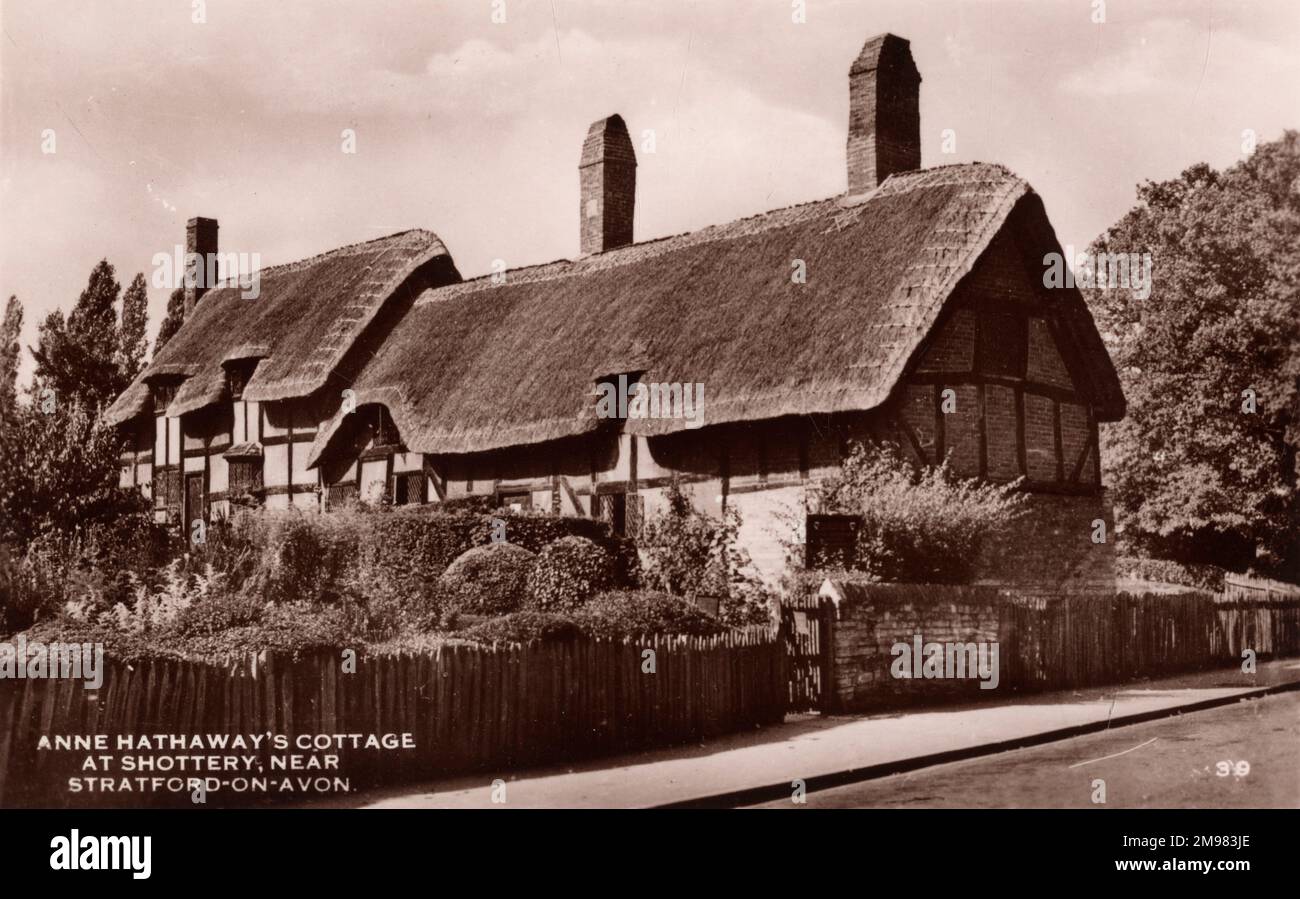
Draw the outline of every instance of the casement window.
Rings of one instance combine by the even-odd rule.
[[[640,538],[644,521],[644,496],[632,494],[626,497],[625,521],[624,536],[634,539]]]
[[[393,478],[392,493],[394,505],[422,504],[427,502],[427,480],[424,471],[394,473]]]
[[[381,406],[375,406],[372,412],[367,412],[367,422],[372,438],[372,447],[395,447],[401,444],[400,435],[387,409]]]
[[[594,497],[594,517],[610,524],[612,530],[618,535],[636,538],[640,536],[644,518],[644,497],[635,494],[615,493],[606,493]]]
[[[177,387],[174,383],[155,383],[152,387],[152,392],[155,411],[156,414],[162,414],[166,408],[170,405],[174,398],[176,393]]]
[[[255,495],[263,488],[263,459],[259,457],[242,459],[232,459],[228,461],[229,495],[234,496],[241,496],[247,494]]]
[[[228,482],[227,491],[228,496],[233,499],[251,496],[257,501],[261,502],[264,483],[264,459],[261,446],[255,443],[242,443],[231,446],[223,455],[227,463]]]
[[[248,379],[248,371],[240,366],[228,366],[226,370],[226,379],[228,392],[232,401],[241,401]]]
[[[358,485],[354,482],[343,482],[329,485],[327,495],[327,505],[331,508],[337,508],[359,500]]]
[[[153,478],[153,498],[155,511],[165,511],[169,521],[179,521],[182,513],[182,493],[183,489],[182,472],[178,466],[155,468]]]
[[[239,401],[243,399],[243,394],[248,383],[261,358],[238,358],[228,360],[223,363],[227,391],[232,401]]]

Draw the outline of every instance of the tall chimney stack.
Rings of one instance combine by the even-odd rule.
[[[584,141],[579,167],[580,181],[580,251],[582,255],[601,253],[633,242],[633,219],[635,198],[636,158],[627,128],[621,116],[614,115],[592,123]]]
[[[186,230],[186,253],[185,257],[186,271],[184,283],[184,320],[189,321],[198,301],[206,290],[212,286],[208,281],[208,257],[218,254],[218,222],[214,219],[198,217],[188,220]]]
[[[911,54],[908,40],[886,33],[869,39],[849,71],[850,101],[847,147],[848,193],[857,194],[873,189],[893,173],[919,169],[921,164],[919,105],[920,76]]]

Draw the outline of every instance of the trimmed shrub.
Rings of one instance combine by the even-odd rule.
[[[579,537],[587,539],[605,550],[612,563],[612,575],[615,585],[622,587],[636,586],[640,580],[640,561],[635,542],[628,538],[614,534],[609,524],[601,520],[571,516],[558,516],[534,512],[502,512],[488,517],[488,527],[493,517],[504,521],[506,540],[539,554],[548,545],[564,537]]]
[[[363,564],[412,582],[435,583],[452,562],[468,550],[491,542],[490,519],[481,514],[432,512],[422,509],[403,509],[388,513],[371,513],[362,552]]]
[[[657,634],[711,636],[728,630],[721,622],[685,600],[666,593],[645,590],[641,591],[612,591],[601,594],[590,601],[574,616],[587,634],[612,639]]]
[[[436,507],[439,511],[449,513],[466,513],[480,515],[492,512],[496,505],[494,496],[486,494],[473,494],[447,499],[439,502]]]
[[[539,555],[528,581],[528,593],[531,607],[546,611],[575,610],[596,594],[611,588],[613,584],[613,565],[607,553],[593,542],[581,537],[564,537],[546,546]]]
[[[517,643],[524,644],[541,641],[554,641],[580,638],[584,633],[580,625],[571,616],[534,610],[524,610],[477,623],[456,634],[456,636],[479,643]]]
[[[467,551],[455,559],[442,575],[440,581],[441,585],[457,598],[459,608],[474,614],[498,614],[516,611],[524,604],[528,586],[528,579],[537,559],[536,553],[511,543],[491,543]]]

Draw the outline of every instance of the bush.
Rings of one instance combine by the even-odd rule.
[[[441,585],[457,597],[459,608],[474,614],[499,614],[517,611],[523,604],[527,593],[528,579],[537,559],[536,554],[512,543],[492,543],[468,550],[452,562],[440,579]]]
[[[573,618],[567,615],[533,610],[524,610],[477,623],[460,632],[456,636],[479,643],[516,643],[525,644],[535,642],[575,639],[584,635],[582,628]]]
[[[230,544],[248,547],[251,557],[247,564],[247,580],[238,584],[275,602],[336,600],[347,590],[350,575],[357,562],[364,526],[362,513],[343,511],[328,516],[299,510],[270,511],[239,511],[233,519]],[[226,560],[239,561],[239,553]]]
[[[685,600],[666,593],[646,590],[642,591],[613,591],[600,594],[587,604],[574,616],[585,632],[593,636],[614,639],[657,634],[711,636],[728,630],[721,622]]]
[[[719,597],[720,616],[726,624],[738,626],[762,622],[768,618],[769,592],[753,568],[748,553],[739,545],[738,535],[741,519],[739,512],[732,507],[721,520],[695,508],[690,495],[674,482],[666,491],[667,511],[647,524],[641,546],[647,558],[642,580],[647,588],[692,600],[701,595]]]
[[[528,581],[529,600],[533,608],[546,611],[575,609],[598,593],[611,588],[613,584],[613,565],[607,553],[593,542],[581,537],[564,537],[546,546],[539,555]]]
[[[491,542],[489,518],[481,514],[432,512],[422,508],[384,513],[373,512],[361,515],[365,524],[361,563],[373,573],[379,573],[405,584],[424,584],[436,582],[452,562],[468,550]]]
[[[614,585],[621,587],[634,587],[640,582],[640,562],[636,544],[631,539],[614,534],[609,524],[601,520],[572,516],[559,516],[536,512],[509,512],[501,511],[487,518],[486,525],[490,530],[493,518],[504,522],[504,537],[510,542],[539,554],[546,546],[564,537],[582,537],[594,543],[605,551],[611,560]]]
[[[1121,577],[1191,587],[1217,593],[1223,591],[1225,570],[1216,566],[1204,564],[1189,564],[1163,559],[1127,557],[1122,556],[1116,560],[1117,574]]]
[[[858,515],[862,519],[858,547],[858,567],[882,581],[965,584],[971,579],[981,546],[987,534],[1007,527],[1022,511],[1027,496],[1019,491],[1019,481],[1004,485],[988,484],[955,476],[946,464],[916,468],[894,447],[887,444],[868,448],[854,443],[839,473],[823,482],[817,498],[815,511]]]
[[[268,605],[261,620],[251,624],[233,627],[206,635],[179,639],[174,631],[164,636],[157,645],[187,654],[210,656],[225,656],[265,650],[294,653],[326,648],[337,650],[341,647],[362,647],[364,641],[351,625],[344,610],[336,607],[324,607],[302,602],[293,602],[280,605]]]
[[[609,591],[592,598],[584,607],[571,612],[553,612],[526,610],[478,622],[458,633],[457,637],[479,643],[527,643],[593,637],[612,640],[660,635],[713,636],[728,629],[719,621],[678,597],[652,591]]]
[[[195,637],[216,634],[230,629],[246,627],[260,623],[265,616],[268,604],[253,597],[237,594],[213,597],[203,602],[193,603],[180,613],[174,624],[175,633],[181,637]]]
[[[438,503],[436,507],[439,511],[450,514],[459,513],[467,513],[477,515],[491,513],[495,507],[495,497],[488,494],[473,494],[464,496],[451,498]]]

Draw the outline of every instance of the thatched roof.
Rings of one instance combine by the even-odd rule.
[[[503,282],[487,277],[425,291],[357,376],[356,403],[385,403],[410,451],[452,455],[561,438],[595,430],[592,366],[619,359],[646,369],[643,381],[704,383],[706,425],[798,414],[869,410],[885,402],[955,288],[1017,207],[1040,220],[1045,239],[1057,246],[1039,200],[1026,183],[998,165],[969,164],[894,175],[868,195],[824,200],[580,259],[509,271]],[[1123,400],[1113,367],[1077,291],[1061,291],[1068,326],[1091,365],[1094,383],[1082,385],[1105,421],[1123,416]],[[631,433],[655,434],[682,429],[684,420],[631,419],[624,426]],[[338,416],[322,428],[310,456],[314,465],[342,425]],[[791,283],[794,260],[807,264],[807,284]]]
[[[434,233],[415,229],[338,249],[309,259],[261,270],[258,297],[246,298],[241,287],[233,283],[215,286],[203,295],[193,314],[134,383],[106,411],[106,421],[117,425],[147,411],[152,403],[147,382],[161,378],[184,378],[166,412],[174,417],[226,399],[223,363],[255,358],[261,360],[243,393],[248,400],[273,400],[305,396],[320,388],[377,313],[407,279],[425,264],[441,257],[450,262],[446,249]]]

